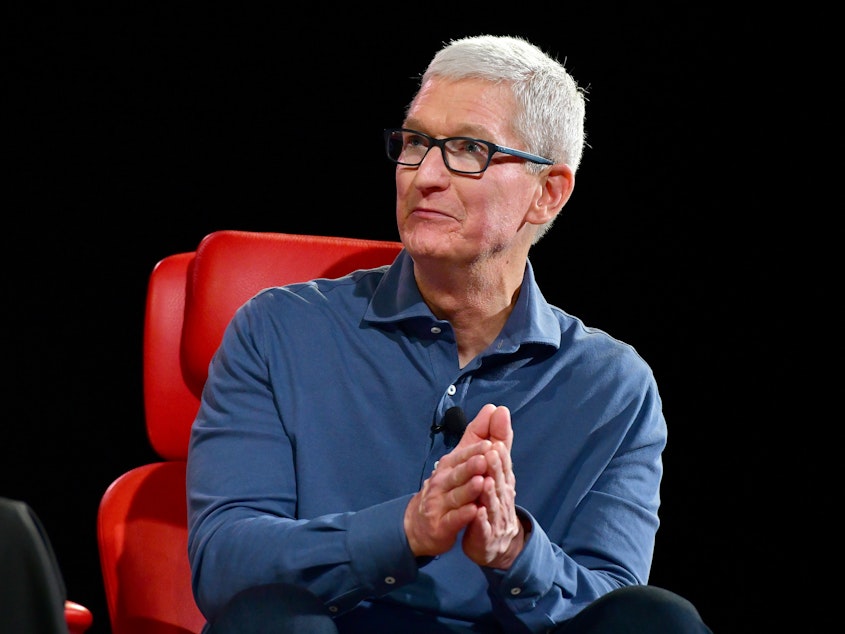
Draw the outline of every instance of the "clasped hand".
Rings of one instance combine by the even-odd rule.
[[[413,496],[405,512],[404,525],[410,546],[415,556],[434,556],[449,551],[462,528],[466,528],[462,541],[463,552],[478,565],[508,569],[524,545],[524,530],[516,514],[515,501],[515,482],[510,455],[513,439],[510,411],[505,407],[486,404],[468,425],[458,445],[440,460],[429,478],[425,480],[420,491]]]

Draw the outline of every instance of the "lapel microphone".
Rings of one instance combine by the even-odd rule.
[[[466,416],[462,408],[458,406],[453,406],[447,410],[439,424],[436,423],[431,426],[431,432],[436,433],[443,432],[447,438],[447,444],[453,447],[462,436],[468,424]],[[455,443],[448,442],[453,440]]]

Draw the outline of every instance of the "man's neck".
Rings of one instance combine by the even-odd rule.
[[[517,301],[524,274],[524,263],[517,276],[514,271],[507,275],[500,275],[508,270],[499,268],[495,277],[484,272],[461,270],[458,274],[451,270],[448,274],[431,276],[416,268],[417,283],[424,300],[437,318],[449,321],[455,331],[460,367],[464,367],[494,341],[504,326]]]

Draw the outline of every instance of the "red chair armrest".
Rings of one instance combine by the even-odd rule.
[[[82,634],[88,630],[93,622],[93,615],[89,609],[82,605],[69,600],[65,602],[64,609],[66,622],[68,626],[69,634]]]

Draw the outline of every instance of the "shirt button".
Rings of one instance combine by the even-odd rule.
[[[333,613],[337,613],[339,610],[338,606],[332,605],[328,607],[329,612]]]
[[[441,332],[441,328],[437,326],[433,326],[430,331],[431,331],[432,334],[440,334]]]
[[[515,587],[510,590],[510,594],[515,596],[520,594],[521,592],[521,588],[517,587]]]
[[[447,394],[451,396],[457,393],[455,392],[457,391],[455,385],[450,385],[447,389]]]
[[[386,584],[391,585],[395,584],[396,583],[396,579],[394,577],[390,576],[389,576],[384,579],[384,580]]]

